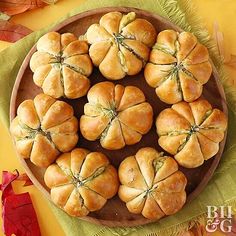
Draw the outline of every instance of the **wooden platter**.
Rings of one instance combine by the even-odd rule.
[[[156,28],[157,32],[167,29],[173,29],[178,31],[182,31],[181,29],[165,19],[149,12],[133,8],[121,7],[111,7],[92,10],[71,17],[55,27],[52,31],[57,31],[61,33],[67,32],[71,32],[78,36],[85,33],[87,28],[93,23],[97,23],[102,15],[108,12],[115,11],[119,11],[125,13],[132,11],[136,12],[137,16],[144,18],[151,22]],[[91,213],[82,219],[95,223],[106,225],[111,227],[118,226],[134,226],[146,224],[152,222],[141,215],[137,215],[129,213],[124,203],[119,200],[118,196],[116,196],[108,201],[104,208],[96,212]],[[27,99],[33,99],[37,94],[43,91],[33,83],[32,77],[33,75],[29,67],[29,62],[32,54],[36,51],[35,45],[29,52],[24,61],[19,71],[12,93],[10,109],[10,119],[12,120],[16,115],[17,108],[21,102]],[[225,145],[226,135],[224,139],[220,144],[220,148],[215,157],[207,161],[200,167],[193,169],[180,168],[187,177],[188,181],[187,188],[187,192],[188,196],[187,200],[189,205],[191,200],[198,196],[207,184],[219,163]],[[155,123],[148,134],[144,135],[140,142],[131,146],[127,146],[121,150],[113,151],[105,150],[100,146],[99,141],[92,142],[85,140],[80,133],[80,138],[77,146],[86,148],[92,151],[100,151],[106,154],[114,166],[118,167],[121,161],[126,157],[135,154],[139,148],[147,146],[153,147],[160,151],[162,150],[158,145],[158,138],[155,129]],[[124,85],[133,85],[139,87],[144,93],[148,102],[152,105],[154,112],[154,120],[161,111],[170,106],[165,104],[158,99],[153,88],[149,87],[145,81],[142,70],[137,76],[128,76],[124,79],[114,82]],[[213,73],[209,81],[204,87],[203,95],[213,106],[222,110],[228,115],[225,96],[222,86],[219,81],[219,77],[213,65]],[[33,182],[46,197],[50,200],[49,189],[44,185],[43,176],[45,169],[34,166],[29,159],[25,160],[20,158],[21,162],[24,167],[26,172]],[[78,120],[83,113],[83,107],[87,100],[86,95],[85,97],[73,100],[63,99],[73,106]],[[90,77],[92,85],[101,81],[107,80],[100,74],[98,69],[96,67]]]

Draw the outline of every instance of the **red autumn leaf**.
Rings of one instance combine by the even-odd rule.
[[[40,231],[36,215],[32,203],[29,193],[17,194],[14,193],[11,183],[16,180],[21,180],[25,181],[29,183],[28,179],[25,174],[20,175],[16,169],[16,174],[11,173],[3,170],[2,183],[0,186],[0,190],[2,191],[2,207],[3,229],[6,236],[10,236],[13,234],[19,236],[30,236],[32,235],[37,236],[41,236]]]
[[[0,21],[0,40],[11,42],[15,42],[24,37],[32,32],[33,31],[21,25],[12,23],[7,21]]]
[[[30,196],[28,192],[20,194],[14,194],[7,197],[4,202],[3,209],[3,226],[4,232],[6,236],[10,236],[14,234],[18,236],[41,236],[40,232],[39,227],[37,220],[36,214],[34,210]]]
[[[17,179],[19,175],[17,171],[17,174],[15,175],[9,172],[5,171],[3,171],[2,176],[2,184],[0,185],[0,189],[2,192],[2,203],[4,202],[5,198],[6,198],[10,195],[14,194],[14,192],[12,188],[11,183],[12,182],[16,179]]]
[[[39,0],[0,0],[0,11],[5,13],[11,16],[11,15],[15,15],[26,11],[29,10],[45,6],[45,4],[43,1]]]
[[[217,47],[219,54],[224,61],[226,58],[226,54],[224,46],[224,38],[223,34],[219,29],[219,27],[218,22],[215,21],[213,25],[213,36],[216,42],[217,46]]]

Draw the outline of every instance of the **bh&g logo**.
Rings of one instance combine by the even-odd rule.
[[[232,232],[232,206],[227,206],[229,207],[223,206],[218,206],[220,207],[212,206],[207,206],[207,218],[206,231],[212,233],[216,231],[217,230],[227,233],[230,232]]]

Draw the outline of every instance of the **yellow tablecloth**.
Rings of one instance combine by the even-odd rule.
[[[236,9],[236,0],[191,0],[196,6],[198,10],[198,15],[202,17],[205,25],[212,35],[213,31],[213,23],[217,22],[221,31],[224,33],[225,51],[236,55],[236,31],[234,30],[236,27],[236,20],[234,20]],[[56,4],[28,12],[12,17],[11,21],[17,23],[24,25],[33,30],[37,30],[42,28],[53,22],[80,4],[87,0],[61,0]],[[30,192],[32,199],[38,218],[42,235],[43,236],[65,236],[60,226],[57,222],[46,201],[38,190],[34,186],[21,188],[20,183],[15,183],[14,186],[15,191],[19,193],[26,191]],[[24,171],[16,157],[10,137],[6,128],[0,123],[0,171],[5,170],[12,171],[17,168],[20,172]],[[230,76],[231,80],[232,86],[236,86],[236,79],[234,83],[233,78],[236,78],[236,70],[230,67],[225,67]],[[11,44],[0,41],[0,50]],[[0,236],[4,234],[0,231]],[[213,234],[215,236],[221,234]],[[2,223],[0,218],[0,224]]]

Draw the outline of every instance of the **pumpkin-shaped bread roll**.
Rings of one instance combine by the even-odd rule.
[[[164,30],[158,34],[156,43],[153,47],[150,56],[149,62],[146,66],[144,71],[145,79],[150,86],[156,88],[155,90],[158,97],[165,103],[172,104],[182,101],[192,102],[201,96],[202,92],[203,86],[210,78],[212,71],[212,67],[209,61],[209,56],[207,48],[198,42],[197,38],[192,34],[188,32],[183,32],[179,33],[172,30]]]
[[[223,140],[225,131],[227,127],[227,119],[224,113],[218,109],[213,109],[211,105],[207,100],[199,99],[191,103],[182,102],[172,105],[172,107],[164,110],[160,113],[156,120],[156,127],[159,138],[158,142],[161,147],[168,152],[173,155],[179,164],[187,168],[194,168],[203,164],[205,159],[207,160],[215,155],[219,149],[219,143]]]
[[[122,79],[126,75],[134,75],[140,72],[148,60],[150,49],[155,42],[156,36],[156,31],[152,24],[145,19],[137,18],[135,13],[131,12],[127,14],[123,14],[119,12],[110,12],[101,17],[99,24],[93,24],[88,29],[85,36],[90,45],[89,53],[94,65],[98,67],[103,76],[107,78],[107,79],[116,80]]]
[[[91,212],[101,209],[104,206],[108,199],[112,198],[117,192],[119,184],[117,173],[116,169],[110,164],[108,159],[104,154],[97,152],[90,152],[82,148],[78,148],[69,153],[64,153],[57,159],[55,163],[51,165],[47,168],[44,176],[44,180],[46,184],[50,189],[51,198],[54,203],[70,215],[80,217],[85,216]]]
[[[92,63],[88,54],[88,46],[87,42],[78,40],[74,34],[68,33],[60,34],[56,32],[49,32],[40,38],[37,43],[37,51],[32,56],[30,62],[30,69],[34,72],[33,79],[36,85],[42,88],[44,93],[56,98],[62,97],[63,96],[72,99],[78,98],[84,96],[87,92],[90,86],[90,82],[87,77],[92,73]]]
[[[88,102],[84,107],[84,115],[81,116],[80,123],[80,130],[83,136],[88,140],[93,141],[99,139],[103,148],[114,150],[123,148],[126,145],[131,145],[140,141],[143,135],[147,133],[151,128],[153,120],[153,111],[151,105],[145,101],[145,97],[143,93],[139,88],[132,86],[115,85],[110,82],[101,82],[92,87],[87,94]]]
[[[147,147],[148,148],[143,148],[138,151],[135,156],[130,156],[124,159],[120,165],[118,172],[121,184],[118,193],[121,200],[125,202],[128,209],[132,213],[137,214],[141,214],[148,219],[157,220],[165,216],[174,214],[182,208],[186,200],[186,194],[185,189],[187,182],[185,175],[180,171],[178,171],[178,166],[175,160],[171,157],[163,156],[163,153],[158,153],[155,149]]]
[[[52,163],[61,152],[67,152],[73,149],[78,141],[78,137],[77,133],[78,129],[78,122],[74,114],[73,108],[68,104],[62,101],[59,101],[45,94],[39,94],[32,100],[24,100],[19,106],[17,110],[17,116],[12,121],[10,127],[10,131],[15,141],[16,150],[21,157],[28,158],[36,165],[42,167],[46,167]]]

